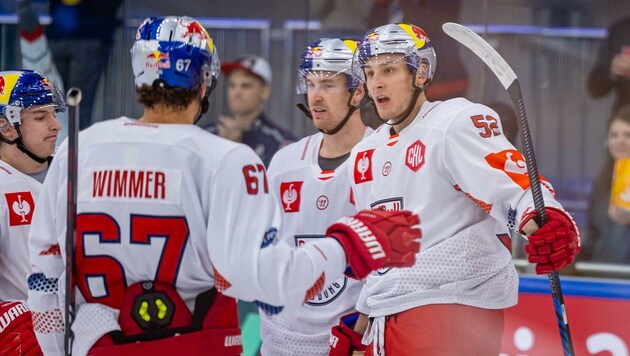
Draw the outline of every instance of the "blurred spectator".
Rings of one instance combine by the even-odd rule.
[[[373,0],[310,0],[311,17],[321,19],[321,29],[322,37],[334,37],[360,39],[364,33],[368,28],[368,23],[372,7]]]
[[[123,0],[109,0],[105,1],[97,0],[50,0],[49,11],[52,21],[45,32],[47,36],[54,63],[65,87],[79,87],[82,91],[82,100],[80,108],[80,128],[84,129],[92,123],[92,111],[97,88],[100,78],[106,67],[109,60],[115,30],[120,23],[116,13]],[[42,30],[33,11],[29,0],[18,0],[19,24],[22,38],[34,40],[38,38]]]
[[[278,126],[268,119],[263,110],[263,106],[268,99],[271,92],[272,73],[269,64],[264,58],[253,55],[248,55],[234,61],[223,64],[220,70],[227,75],[227,94],[228,104],[231,114],[230,116],[221,116],[216,123],[211,124],[207,129],[211,132],[235,142],[241,142],[251,147],[260,157],[264,163],[268,165],[274,153],[287,144],[295,140],[292,134]]]
[[[589,92],[593,97],[598,98],[607,94],[612,90],[616,92],[616,97],[612,112],[616,112],[619,107],[630,104],[630,18],[626,18],[611,25],[608,30],[608,37],[601,43],[596,64],[589,73],[588,82],[588,88]]]
[[[630,106],[624,106],[615,114],[609,124],[606,156],[604,165],[594,182],[593,191],[587,212],[589,221],[583,240],[583,246],[580,259],[597,262],[618,263],[630,263],[630,211],[618,207],[610,206],[611,192],[615,159],[630,158]]]
[[[465,95],[468,88],[468,75],[465,67],[460,59],[458,52],[460,45],[442,31],[441,25],[446,22],[457,22],[462,4],[462,0],[444,0],[440,1],[422,0],[374,0],[370,22],[370,27],[375,27],[392,22],[399,22],[412,23],[424,29],[430,38],[435,50],[436,54],[440,59],[440,65],[437,66],[435,75],[431,84],[427,89],[427,98],[431,101],[444,100]]]

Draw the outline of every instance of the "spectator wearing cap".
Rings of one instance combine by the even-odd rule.
[[[227,116],[222,115],[216,122],[207,127],[208,131],[230,140],[247,144],[258,154],[264,163],[268,165],[272,157],[278,149],[295,140],[292,134],[270,121],[262,109],[269,97],[271,90],[272,73],[268,62],[263,57],[248,55],[234,61],[223,64],[221,70],[227,77],[227,94],[229,110],[231,114]]]

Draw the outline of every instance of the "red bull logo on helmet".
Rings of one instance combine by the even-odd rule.
[[[197,21],[193,21],[187,24],[186,24],[182,22],[181,24],[186,27],[186,32],[180,37],[184,38],[187,38],[191,36],[196,35],[198,36],[202,39],[206,39],[210,38],[210,37],[203,26]]]
[[[376,42],[379,40],[379,33],[377,32],[370,32],[364,39],[364,44],[368,44]]]
[[[52,90],[53,88],[53,86],[47,78],[43,78],[41,81],[41,83],[44,89],[47,90]]]
[[[166,69],[171,67],[170,61],[169,52],[163,52],[156,50],[147,55],[147,59],[145,63],[146,68],[155,68]]]
[[[317,58],[321,57],[323,50],[322,52],[322,48],[317,46],[318,47],[314,47],[310,48],[309,49],[306,55],[306,58]]]
[[[2,76],[0,76],[0,95],[4,95],[5,81],[4,77]]]

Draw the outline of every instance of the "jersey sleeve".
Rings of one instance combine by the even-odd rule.
[[[334,239],[323,239],[296,249],[281,241],[277,228],[280,218],[279,210],[270,193],[264,166],[258,157],[248,147],[240,146],[226,155],[211,182],[210,194],[207,238],[210,257],[213,264],[216,288],[225,294],[240,299],[278,307],[297,307],[323,287],[333,282],[344,270],[346,266],[345,254],[340,244]]]
[[[67,150],[62,146],[50,166],[35,209],[28,239],[30,259],[32,266],[32,273],[28,278],[28,305],[33,315],[33,327],[39,343],[45,354],[62,354],[64,349],[64,305],[65,291],[64,244],[60,245],[59,241],[65,240],[66,226],[66,206],[58,204],[62,196],[64,204],[67,188],[65,176]]]
[[[493,217],[511,227],[518,226],[523,213],[534,206],[524,157],[503,135],[498,114],[487,107],[479,104],[468,106],[459,112],[445,131],[442,162],[452,181],[453,185]],[[546,206],[561,207],[552,194],[551,184],[541,177],[543,195]]]

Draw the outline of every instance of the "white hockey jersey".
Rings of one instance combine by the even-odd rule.
[[[323,238],[327,227],[343,216],[357,214],[350,188],[350,182],[347,172],[348,160],[334,170],[322,170],[318,163],[319,152],[324,134],[318,133],[307,137],[282,149],[275,154],[268,170],[271,191],[281,207],[282,219],[281,227],[283,239],[292,246],[296,246]],[[328,343],[332,326],[337,325],[340,317],[354,312],[357,298],[364,283],[342,276],[304,304],[301,308],[275,315],[261,314],[261,337],[263,342],[261,350],[263,355],[328,355],[329,351]],[[366,136],[370,133],[372,129],[366,129]]]
[[[5,162],[0,160],[0,193],[2,194],[0,204],[0,301],[27,300],[27,279],[31,272],[28,249],[28,235],[31,224],[36,202],[41,188],[41,183],[14,168]]]
[[[263,163],[249,147],[222,139],[192,125],[147,124],[124,118],[97,123],[79,134],[78,214],[76,248],[77,317],[73,327],[75,338],[73,354],[84,355],[97,339],[109,331],[119,329],[117,318],[125,288],[140,281],[155,280],[173,284],[191,310],[196,295],[214,286],[226,295],[249,301],[258,301],[290,309],[300,306],[305,299],[324,285],[329,285],[344,271],[346,264],[344,251],[335,239],[325,239],[296,250],[283,243],[274,244],[275,236],[274,220],[278,217],[277,207],[270,193]],[[31,261],[35,270],[29,282],[29,303],[34,314],[34,327],[44,352],[59,352],[62,348],[63,333],[64,269],[66,220],[67,144],[65,140],[52,164],[40,196],[40,209],[36,212],[29,239]],[[41,254],[54,248],[62,254]]]
[[[422,305],[454,303],[492,309],[509,307],[517,302],[518,277],[511,260],[508,226],[517,226],[524,211],[533,205],[524,158],[503,135],[497,113],[484,106],[459,98],[443,102],[425,102],[415,120],[398,134],[392,134],[387,125],[381,126],[375,133],[359,143],[352,151],[350,171],[357,209],[411,210],[420,216],[422,233],[421,250],[413,267],[378,270],[367,277],[365,297],[356,308],[370,311],[370,316],[375,317],[390,315]],[[560,207],[548,189],[542,189],[547,206]]]

